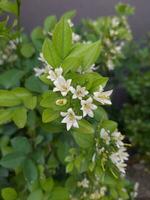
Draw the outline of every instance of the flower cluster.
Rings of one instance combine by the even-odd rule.
[[[85,199],[94,200],[98,200],[105,196],[105,195],[107,191],[107,190],[106,186],[100,186],[100,184],[99,180],[95,177],[94,183],[93,180],[91,183],[91,180],[86,177],[83,178],[83,179],[77,182],[77,186],[80,190],[80,199],[85,200]],[[71,197],[69,198],[72,200],[76,199],[77,198]]]
[[[109,70],[114,70],[115,66],[122,57],[123,59],[123,49],[127,42],[131,40],[132,39],[132,35],[131,30],[127,21],[127,17],[125,16],[114,16],[112,17],[105,17],[98,19],[94,21],[90,20],[85,20],[84,23],[88,31],[86,32],[84,36],[87,40],[91,40],[91,35],[92,35],[94,39],[96,36],[97,40],[99,38],[101,39],[101,43],[103,47],[102,51],[100,56],[99,65],[108,69]],[[95,30],[95,34],[94,35],[93,30]]]
[[[10,40],[9,42],[4,49],[0,51],[0,65],[2,65],[6,63],[11,63],[17,60],[18,57],[16,53],[17,45],[19,43],[19,39],[15,39],[17,40]]]
[[[78,85],[74,87],[73,88],[72,79],[67,79],[67,81],[63,75],[63,70],[61,67],[53,69],[45,60],[42,54],[40,54],[40,58],[38,59],[44,63],[44,67],[41,69],[34,69],[36,73],[36,76],[40,76],[44,73],[48,74],[47,77],[53,84],[53,92],[58,92],[63,96],[61,97],[66,97],[67,95],[71,95],[72,101],[79,100],[80,102],[80,112],[82,112],[82,115],[78,116],[75,112],[71,106],[66,112],[60,112],[60,114],[63,118],[62,123],[66,124],[67,131],[69,131],[72,127],[79,128],[78,121],[85,117],[88,116],[93,118],[94,116],[94,112],[97,108],[98,107],[94,104],[97,102],[101,103],[102,105],[107,104],[111,104],[110,97],[111,93],[112,95],[112,90],[104,92],[102,87],[100,84],[99,90],[94,92],[92,95],[86,88],[79,85]]]
[[[125,174],[125,169],[127,165],[126,165],[125,161],[127,161],[129,156],[124,145],[123,138],[124,140],[124,136],[121,133],[116,130],[114,132],[110,133],[110,131],[106,130],[103,127],[100,131],[100,134],[98,138],[96,138],[96,150],[93,155],[92,160],[93,164],[94,163],[98,160],[100,156],[105,157],[103,160],[105,164],[107,161],[111,161],[117,168],[122,174]]]
[[[131,36],[131,31],[129,25],[128,25],[126,17],[115,17],[117,16],[113,17],[112,18],[110,22],[109,34],[108,34],[106,38],[105,36],[103,42],[105,47],[107,50],[105,53],[106,66],[107,66],[109,70],[113,70],[115,66],[116,61],[117,59],[122,57],[123,46],[124,47],[127,39],[128,40],[129,40]],[[124,39],[120,34],[120,33],[123,29],[125,33],[126,31],[126,36]]]

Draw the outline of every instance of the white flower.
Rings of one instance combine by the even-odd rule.
[[[126,151],[126,148],[125,147],[121,147],[121,149],[120,147],[117,153],[120,160],[122,162],[126,160],[128,160],[129,155]]]
[[[64,77],[58,77],[60,78],[56,78],[58,79],[54,81],[55,88],[52,90],[55,92],[60,91],[62,95],[62,96],[66,96],[71,89],[72,89],[71,84],[72,79],[71,81],[71,79],[67,80],[64,79]]]
[[[45,73],[45,69],[43,68],[34,68],[35,74],[35,76],[39,77],[40,76],[44,73]]]
[[[17,48],[16,44],[14,40],[10,40],[9,43],[11,49],[15,50]]]
[[[121,141],[125,138],[124,137],[121,133],[116,130],[116,132],[115,130],[112,134],[112,138],[115,140],[116,144],[116,145],[118,148],[124,145],[125,144]]]
[[[111,154],[110,157],[111,161],[114,163],[121,173],[125,174],[125,171],[127,164],[125,163],[126,159],[127,161],[129,156],[128,153],[126,152],[126,148],[125,147],[121,147],[118,151]]]
[[[109,70],[114,70],[114,65],[113,61],[109,59],[107,62],[107,66]]]
[[[71,109],[73,108],[70,108],[66,111],[68,112],[62,112],[60,113],[63,118],[64,116],[64,119],[60,122],[65,123],[66,123],[67,129],[67,131],[69,131],[71,127],[79,128],[77,120],[81,120],[82,118],[82,116],[76,116],[73,110]]]
[[[79,42],[81,38],[80,35],[77,34],[73,32],[72,35],[72,37],[74,42]]]
[[[100,190],[101,196],[104,196],[107,190],[107,189],[104,185],[103,188],[102,186]]]
[[[112,25],[113,27],[117,27],[118,26],[120,22],[118,18],[117,17],[113,17],[112,20]]]
[[[43,53],[40,53],[38,60],[42,62],[46,62],[45,57],[44,59]]]
[[[67,21],[70,27],[73,27],[74,25],[72,21],[70,20],[72,19],[68,19]]]
[[[76,88],[77,89],[73,88],[72,87],[71,91],[73,94],[72,98],[75,99],[77,98],[81,100],[82,98],[86,96],[89,92],[87,91],[85,87],[81,87],[79,84]]]
[[[119,54],[120,54],[122,50],[122,46],[116,46],[115,48],[115,52]]]
[[[81,187],[85,188],[89,188],[89,180],[86,178],[85,177],[82,181],[78,182],[78,186]]]
[[[112,94],[112,90],[107,91],[103,92],[103,87],[100,86],[99,91],[98,92],[94,92],[94,99],[104,105],[105,104],[109,104],[110,105],[111,104],[110,95]]]
[[[63,70],[60,66],[59,68],[57,68],[54,70],[50,69],[48,73],[50,74],[46,77],[52,81],[56,81],[59,77],[62,77]]]
[[[110,136],[108,131],[106,131],[103,127],[100,132],[100,137],[105,141],[107,145],[110,143]]]
[[[101,191],[97,190],[91,194],[90,197],[91,200],[97,200],[101,198],[102,197],[100,192]]]
[[[93,110],[97,109],[97,106],[92,103],[93,101],[94,100],[90,97],[86,100],[81,100],[81,107],[82,105],[81,109],[83,112],[83,117],[85,117],[87,115],[91,117],[93,117],[94,116],[93,111]]]

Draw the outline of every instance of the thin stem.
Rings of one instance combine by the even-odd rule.
[[[21,0],[16,0],[17,6],[17,30],[19,33],[20,34],[21,27],[20,18],[20,12],[21,4]]]

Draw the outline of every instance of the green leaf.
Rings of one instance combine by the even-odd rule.
[[[11,91],[1,90],[0,91],[0,106],[7,107],[16,106],[20,104],[21,104],[21,102],[19,98],[14,95]]]
[[[98,107],[94,112],[94,117],[97,121],[101,121],[102,123],[103,120],[107,120],[108,118],[107,112],[101,107]]]
[[[122,3],[118,3],[115,8],[117,13],[121,15],[130,15],[134,14],[135,8],[127,4]]]
[[[104,87],[106,84],[108,80],[108,78],[104,77],[99,74],[95,72],[89,72],[91,73],[87,73],[81,76],[84,81],[84,84],[86,84],[86,88],[89,90],[94,91],[98,89],[99,89],[99,87],[100,85]]]
[[[31,34],[31,37],[33,42],[36,40],[44,40],[44,38],[43,29],[41,27],[37,27],[34,29],[33,30]]]
[[[18,15],[17,4],[13,2],[11,2],[7,0],[1,0],[0,3],[0,9],[6,12],[12,13],[13,14]]]
[[[64,73],[66,73],[71,70],[72,71],[76,71],[78,67],[80,67],[82,64],[82,60],[80,58],[76,57],[66,57],[66,58],[62,64],[61,66],[63,69]]]
[[[80,122],[79,120],[79,128],[74,130],[73,132],[73,136],[76,142],[80,147],[84,148],[88,148],[92,146],[94,141],[94,130],[92,126],[89,122],[85,120],[81,120]]]
[[[47,90],[48,88],[48,86],[41,82],[38,77],[32,76],[31,76],[27,79],[26,79],[25,83],[25,87],[29,90],[33,92],[41,93]]]
[[[32,183],[37,180],[38,176],[38,173],[37,168],[34,162],[32,162],[34,161],[30,159],[26,159],[23,166],[23,171],[25,179],[30,183]]]
[[[32,44],[28,43],[27,44],[23,44],[21,48],[21,52],[22,54],[25,58],[29,58],[32,57],[35,52],[35,50]]]
[[[52,178],[51,177],[47,179],[42,179],[40,180],[40,184],[42,188],[45,192],[49,192],[49,194],[52,189],[54,185],[54,182]]]
[[[1,109],[0,112],[0,124],[4,124],[10,121],[11,121],[12,115],[12,110],[10,109]]]
[[[12,118],[12,119],[14,122],[18,127],[18,128],[22,128],[26,125],[27,119],[27,109],[25,108],[23,108],[19,107],[21,108],[17,108],[13,111]]]
[[[61,58],[57,55],[56,50],[52,42],[48,38],[46,39],[45,40],[42,48],[42,52],[45,59],[51,66],[55,68],[59,66],[60,66],[61,62]]]
[[[104,130],[109,130],[111,133],[115,131],[117,127],[117,123],[113,121],[109,120],[106,120],[102,122],[101,127],[102,128],[106,129]]]
[[[27,154],[31,152],[32,150],[32,148],[27,138],[22,136],[20,136],[13,138],[11,141],[11,143],[15,151],[21,152],[25,154]]]
[[[64,59],[69,53],[71,51],[72,45],[72,31],[67,21],[63,17],[55,27],[53,34],[53,40],[52,40],[58,54],[60,58]]]
[[[11,168],[9,169],[13,168],[13,169],[17,167],[21,166],[25,159],[26,158],[24,154],[20,152],[15,152],[8,154],[1,159],[0,162],[1,165],[6,168]]]
[[[45,108],[54,108],[55,105],[56,107],[56,103],[55,103],[58,98],[59,100],[59,95],[58,94],[51,91],[49,91],[45,93],[44,94],[42,97],[42,101],[41,99],[40,105]]]
[[[54,189],[52,193],[52,196],[49,198],[52,200],[60,200],[60,196],[62,200],[69,200],[69,194],[66,188],[61,187],[57,187],[55,188]]]
[[[46,17],[46,18],[44,22],[44,28],[46,32],[49,32],[53,30],[54,29],[56,22],[57,24],[57,20],[56,16],[50,16]]]
[[[23,71],[16,69],[11,69],[9,70],[8,70],[4,72],[0,75],[0,85],[6,89],[7,89],[18,86],[20,85],[20,81],[22,77],[23,77],[25,73]]]
[[[66,173],[68,173],[72,172],[74,168],[74,164],[72,162],[68,164],[67,163],[66,169]]]
[[[51,122],[55,120],[60,116],[59,112],[57,112],[51,109],[45,109],[42,114],[42,121],[45,123]]]
[[[43,128],[45,132],[46,131],[48,133],[54,133],[52,134],[57,133],[59,133],[63,131],[64,129],[64,128],[63,124],[56,121],[51,122],[46,124],[44,122],[42,125],[42,130]]]
[[[89,133],[82,133],[75,131],[77,132],[73,132],[73,136],[77,144],[82,148],[88,148],[92,146],[94,137],[93,138],[93,134]]]
[[[74,10],[70,10],[72,11],[65,12],[65,14],[61,17],[63,18],[67,19],[65,20],[73,18],[76,14],[76,11]]]
[[[13,89],[12,92],[13,94],[23,101],[27,99],[26,98],[33,96],[32,95],[27,89],[20,87]]]
[[[27,97],[24,101],[24,103],[25,107],[32,110],[36,107],[37,103],[37,97],[35,96],[31,97]]]
[[[17,198],[17,192],[15,191],[16,190],[10,187],[6,187],[8,188],[3,188],[1,191],[1,196],[2,196],[4,200],[16,200]]]
[[[97,42],[90,44],[87,50],[83,60],[83,65],[86,69],[87,68],[93,64],[95,63],[98,58],[100,54],[101,48],[101,43],[102,42],[98,41]]]
[[[34,191],[28,196],[27,200],[43,200],[43,194],[42,190],[39,189]]]
[[[88,68],[89,67],[96,62],[97,59],[100,53],[101,49],[101,43],[102,42],[98,41],[97,42],[89,44],[83,44],[75,45],[77,46],[73,49],[68,57],[68,58],[71,57],[80,57],[78,58],[82,59],[82,63],[84,67],[84,68]]]
[[[79,124],[79,128],[74,130],[78,130],[78,132],[84,133],[83,132],[87,133],[94,134],[94,132],[95,132],[93,127],[92,124],[91,124],[86,120],[83,119],[78,122]]]

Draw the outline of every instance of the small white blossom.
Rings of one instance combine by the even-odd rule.
[[[60,66],[59,68],[57,68],[54,70],[50,69],[48,73],[49,75],[46,77],[52,81],[56,81],[59,77],[62,77],[63,70]]]
[[[74,25],[72,21],[70,20],[72,19],[68,19],[67,21],[70,27],[73,27]]]
[[[125,138],[124,137],[121,133],[116,130],[116,132],[115,130],[112,134],[112,138],[115,140],[116,144],[116,145],[118,148],[124,145],[123,141],[121,141]]]
[[[110,95],[112,94],[112,90],[107,91],[103,92],[103,88],[101,85],[98,92],[94,92],[94,99],[104,105],[105,104],[111,105],[109,104],[111,104]]]
[[[121,162],[126,161],[124,160],[128,160],[129,155],[126,151],[126,148],[125,147],[121,147],[120,149],[119,147],[118,153],[117,151],[118,157],[119,157]]]
[[[69,131],[71,127],[79,128],[79,126],[77,120],[81,120],[82,118],[82,116],[76,116],[73,110],[71,109],[73,108],[70,108],[66,111],[68,112],[62,112],[60,113],[63,118],[64,116],[64,119],[60,122],[65,123],[66,123],[67,131]]]
[[[107,145],[110,143],[110,138],[111,140],[110,135],[110,133],[103,128],[102,128],[100,132],[100,137],[105,141]]]
[[[107,62],[107,66],[109,70],[114,70],[114,65],[113,61],[109,59]]]
[[[129,156],[128,153],[126,152],[126,148],[125,147],[121,147],[118,151],[111,154],[110,157],[111,161],[114,163],[121,173],[125,174],[125,171],[127,164],[125,163],[126,159],[127,161]]]
[[[44,73],[45,73],[45,69],[43,68],[34,68],[35,74],[35,76],[39,77],[40,76]]]
[[[122,46],[116,46],[115,48],[115,52],[119,54],[120,54],[122,50]]]
[[[99,200],[102,196],[99,190],[97,190],[91,194],[90,197],[91,200]]]
[[[107,190],[107,189],[104,185],[103,188],[102,186],[100,190],[101,196],[104,196]]]
[[[60,91],[62,95],[62,96],[66,96],[71,89],[72,89],[71,84],[72,79],[71,81],[71,79],[67,80],[64,79],[64,77],[58,77],[60,78],[56,78],[58,79],[54,81],[55,88],[52,90],[55,92]]]
[[[81,38],[80,35],[77,34],[73,32],[72,35],[72,37],[74,42],[79,42]]]
[[[10,40],[9,43],[11,49],[16,50],[17,47],[15,41],[14,40]]]
[[[95,116],[94,115],[93,110],[96,110],[97,108],[97,106],[93,104],[93,100],[90,96],[87,100],[81,100],[81,107],[82,105],[81,109],[83,112],[83,117],[85,117],[87,115],[91,117]]]
[[[78,182],[78,187],[88,188],[89,186],[89,180],[86,178],[85,177],[82,181]]]
[[[118,18],[117,17],[113,17],[112,20],[112,25],[113,27],[117,27],[118,26],[120,22]]]
[[[80,85],[77,85],[76,89],[74,88],[73,87],[71,91],[73,95],[72,98],[75,99],[77,98],[81,100],[82,98],[86,96],[89,92],[87,91],[85,87],[81,87]]]
[[[44,59],[43,53],[40,53],[39,58],[38,56],[38,60],[44,63],[45,61],[46,63],[45,57]]]

